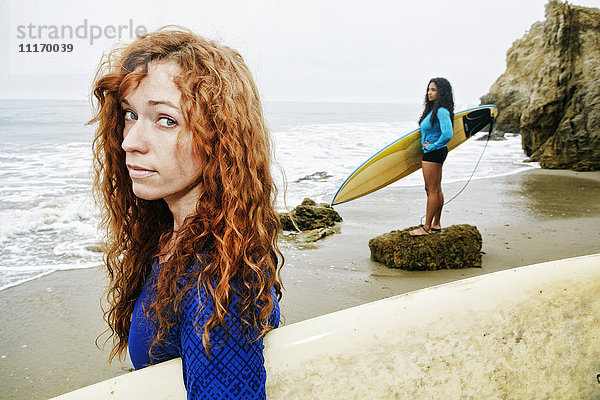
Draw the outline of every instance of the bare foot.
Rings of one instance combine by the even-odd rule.
[[[414,237],[417,236],[423,236],[428,235],[432,232],[430,230],[426,230],[425,227],[422,226],[418,228],[409,232],[409,235]]]
[[[441,225],[432,225],[431,228],[432,231],[440,231],[442,230]]]

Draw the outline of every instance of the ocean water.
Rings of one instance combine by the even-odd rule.
[[[97,231],[98,215],[91,197],[91,144],[94,128],[85,124],[91,116],[91,106],[85,101],[28,100],[0,100],[0,291],[58,270],[95,267],[101,263],[100,236]],[[275,159],[284,172],[287,183],[287,205],[291,208],[308,196],[319,202],[329,202],[347,176],[358,166],[378,150],[417,127],[416,121],[422,109],[419,104],[286,103],[266,103],[265,112],[273,137]],[[519,135],[507,135],[507,140],[486,142],[472,139],[449,154],[444,171],[444,182],[467,181],[481,156],[481,161],[472,179],[481,179],[510,174],[538,166],[534,163],[525,163]],[[393,185],[422,185],[422,176],[418,171]],[[279,189],[278,208],[283,209],[283,175],[274,167]]]

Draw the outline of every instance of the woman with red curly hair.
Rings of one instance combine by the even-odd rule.
[[[277,246],[277,238],[280,226],[274,207],[276,191],[270,171],[271,144],[258,93],[249,70],[237,52],[179,27],[165,27],[155,32],[142,35],[132,43],[111,52],[101,65],[94,82],[93,93],[97,101],[96,113],[90,122],[98,124],[93,146],[96,196],[103,210],[102,226],[106,229],[106,251],[104,259],[110,280],[105,316],[113,342],[110,358],[121,357],[127,348],[136,369],[177,357],[182,357],[184,383],[190,398],[221,398],[252,399],[265,397],[265,373],[262,340],[267,332],[278,326],[281,291],[279,272],[283,258]]]

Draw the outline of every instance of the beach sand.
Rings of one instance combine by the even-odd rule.
[[[600,252],[600,172],[553,171],[533,169],[515,175],[471,181],[466,190],[443,209],[442,225],[465,224],[476,225],[483,237],[483,267],[458,270],[415,272],[392,270],[370,260],[368,239],[390,231],[417,225],[425,207],[425,195],[422,187],[405,187],[393,185],[363,198],[335,207],[345,221],[337,227],[337,234],[315,244],[301,244],[292,237],[285,237],[280,244],[287,260],[283,271],[285,290],[281,305],[284,325],[368,302],[427,287],[478,275],[540,262]],[[104,329],[99,303],[106,281],[102,272],[94,269],[57,272],[0,292],[0,399],[38,399],[47,398],[127,372],[131,369],[130,361],[107,363],[109,347],[102,351],[95,346],[95,339]],[[461,189],[465,183],[452,183],[443,185],[446,201]]]

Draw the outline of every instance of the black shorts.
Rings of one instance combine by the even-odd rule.
[[[443,164],[447,156],[448,152],[448,151],[447,147],[442,147],[442,148],[429,152],[423,154],[423,161],[434,162],[434,163]]]

